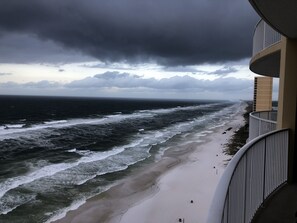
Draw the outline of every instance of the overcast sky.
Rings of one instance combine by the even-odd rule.
[[[75,0],[0,0],[0,94],[63,95],[73,96],[169,98],[226,99],[252,99],[253,75],[247,68],[251,55],[253,30],[259,18],[246,0],[189,0],[185,1],[175,0]]]

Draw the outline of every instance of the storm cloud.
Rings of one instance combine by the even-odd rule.
[[[5,49],[5,56],[0,56],[0,62],[10,62],[14,60],[18,52],[21,56],[22,42],[17,41],[18,37],[26,37],[26,57],[19,57],[18,62],[22,61],[27,62],[34,61],[45,62],[51,53],[61,60],[79,60],[79,58],[72,58],[73,52],[109,63],[116,62],[135,63],[152,62],[167,66],[190,65],[208,63],[221,63],[239,60],[250,56],[251,52],[253,27],[256,23],[257,18],[247,0],[189,0],[185,1],[175,0],[83,0],[28,0],[24,1],[16,0],[1,0],[0,7],[0,39],[6,40],[0,44],[0,49]],[[54,43],[57,49],[49,50]],[[36,46],[41,42],[46,44],[40,47]],[[7,36],[15,36],[11,39]]]
[[[63,84],[46,80],[37,82],[19,83],[12,82],[0,83],[0,93],[5,93],[16,94],[20,92],[31,95],[37,92],[40,95],[50,95],[89,96],[114,97],[123,97],[127,96],[155,98],[204,98],[206,97],[214,99],[248,99],[252,93],[252,80],[229,77],[227,78],[221,77],[214,80],[200,80],[187,75],[183,76],[175,76],[168,78],[157,79],[155,78],[144,78],[143,76],[126,73],[114,72],[105,72],[105,73],[89,76],[83,79],[73,81],[67,84]]]
[[[84,89],[91,88],[123,88],[121,89],[140,88],[155,89],[167,91],[168,90],[181,91],[193,91],[197,92],[212,91],[224,92],[229,91],[233,92],[235,91],[239,91],[243,89],[250,89],[252,85],[252,81],[251,80],[232,78],[218,78],[212,81],[210,80],[200,80],[193,77],[187,75],[183,76],[174,76],[170,78],[163,78],[159,80],[154,78],[143,78],[142,76],[129,74],[130,73],[109,72],[105,72],[105,73],[92,76],[79,80],[73,81],[70,83],[65,85],[65,87],[70,88]]]

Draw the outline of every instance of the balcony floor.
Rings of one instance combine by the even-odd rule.
[[[255,223],[293,223],[297,222],[296,211],[297,213],[297,184],[292,184],[290,185],[286,185],[283,187],[278,191],[265,203],[263,208],[259,210],[256,216],[252,222]]]

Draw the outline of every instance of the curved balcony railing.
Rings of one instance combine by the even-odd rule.
[[[278,130],[261,136],[251,141],[239,150],[229,163],[217,187],[209,213],[207,223],[246,223],[251,222],[258,209],[268,196],[287,181],[288,147],[289,130]]]
[[[276,31],[272,28],[266,23],[265,24],[264,20],[260,20],[256,26],[255,29],[253,39],[253,56],[257,54],[259,52],[270,46],[279,42],[280,42],[281,38],[281,34]]]
[[[260,112],[254,112],[250,113],[249,126],[249,141],[259,136],[272,131],[276,130],[276,126],[277,112],[275,111],[262,111]]]

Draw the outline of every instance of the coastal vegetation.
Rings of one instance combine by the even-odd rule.
[[[234,132],[233,136],[231,136],[230,140],[224,145],[225,149],[224,148],[224,153],[231,156],[235,155],[238,150],[245,145],[248,138],[249,132],[249,113],[252,112],[252,102],[248,100],[244,115],[244,125]]]

